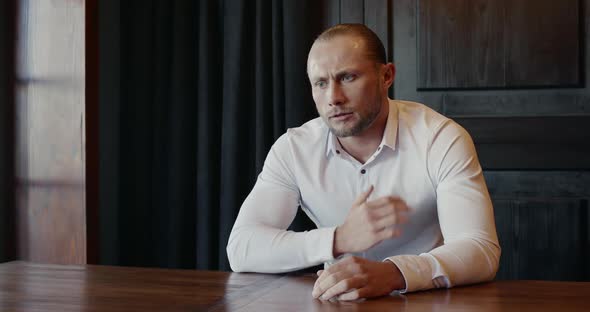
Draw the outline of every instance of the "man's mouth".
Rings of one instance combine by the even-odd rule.
[[[331,120],[332,118],[335,119],[341,119],[345,118],[350,115],[352,115],[352,113],[350,112],[343,112],[345,113],[340,113],[334,114],[330,116]]]

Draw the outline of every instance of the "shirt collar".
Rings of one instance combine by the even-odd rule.
[[[327,136],[326,153],[326,157],[330,156],[330,154],[335,152],[338,148],[337,144],[339,144],[338,140],[336,140],[334,135],[332,133],[327,125],[325,125],[325,127],[327,130]]]
[[[388,117],[385,128],[383,137],[380,146],[386,146],[395,151],[395,145],[397,137],[398,129],[398,110],[396,102],[393,100],[389,100],[389,110]],[[339,143],[335,136],[333,135],[328,126],[324,124],[325,128],[327,131],[326,152],[326,156],[328,156],[332,153],[341,148]]]
[[[380,146],[386,146],[393,150],[397,149],[396,148],[396,143],[399,125],[399,117],[397,104],[395,100],[389,100],[389,112],[387,121],[382,141]]]

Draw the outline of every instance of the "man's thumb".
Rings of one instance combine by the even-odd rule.
[[[354,206],[359,206],[363,204],[368,198],[373,191],[375,186],[371,185],[368,190],[362,193],[357,197],[355,201]]]

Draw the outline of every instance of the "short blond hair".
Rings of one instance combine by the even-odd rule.
[[[387,60],[385,49],[383,44],[377,35],[368,27],[362,24],[338,24],[326,30],[319,35],[314,42],[323,41],[328,41],[340,35],[347,35],[359,37],[365,42],[366,48],[366,52],[369,58],[377,63],[386,64]]]

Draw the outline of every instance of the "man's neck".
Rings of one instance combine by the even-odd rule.
[[[361,163],[366,163],[371,156],[375,153],[381,142],[383,137],[389,113],[389,104],[387,103],[380,112],[375,121],[364,131],[360,135],[341,138],[338,139],[343,149],[354,158]]]

